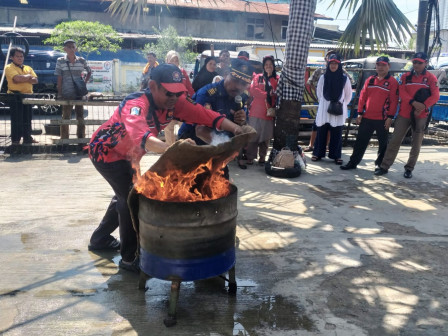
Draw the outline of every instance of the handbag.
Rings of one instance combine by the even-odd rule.
[[[273,166],[281,168],[293,168],[294,166],[294,154],[291,150],[287,148],[283,148],[275,157],[272,164]]]
[[[75,99],[79,99],[86,95],[87,95],[88,91],[85,81],[80,77],[74,78],[70,68],[70,65],[68,61],[67,62],[68,68],[73,81],[76,95]]]
[[[336,102],[330,101],[329,107],[328,107],[327,111],[328,113],[333,115],[338,116],[343,114],[343,107],[342,103],[338,101]]]
[[[269,117],[275,117],[276,113],[276,112],[275,108],[271,107],[267,109],[266,116]]]

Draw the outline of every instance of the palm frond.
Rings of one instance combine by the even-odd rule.
[[[355,55],[359,54],[360,50],[365,48],[365,44],[368,36],[370,41],[372,52],[375,44],[378,52],[387,48],[390,42],[395,42],[401,45],[411,33],[413,27],[411,23],[401,11],[396,6],[392,0],[362,0],[361,5],[356,11],[339,41],[339,48],[345,53],[354,48]],[[356,6],[360,0],[342,0],[342,7],[349,7],[350,10]],[[337,0],[333,0],[331,4],[335,4]]]

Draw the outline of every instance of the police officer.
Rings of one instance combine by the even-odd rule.
[[[365,81],[364,86],[361,92],[358,107],[358,116],[356,122],[360,125],[352,154],[348,163],[340,167],[343,170],[355,169],[361,161],[373,133],[376,132],[377,138],[379,143],[378,154],[375,164],[377,168],[382,161],[387,146],[388,138],[388,130],[395,115],[398,103],[398,81],[389,73],[390,63],[388,56],[382,56],[377,58],[376,63],[376,68],[377,74],[371,76]]]
[[[233,122],[239,125],[245,124],[246,118],[246,113],[243,108],[246,103],[247,97],[244,93],[250,85],[252,76],[252,69],[249,62],[242,59],[236,59],[233,63],[229,74],[221,81],[217,83],[212,83],[205,86],[198,90],[192,98],[197,103],[220,113]],[[199,144],[210,143],[215,132],[210,132],[204,127],[191,125],[184,123],[179,131],[179,138],[192,138]]]

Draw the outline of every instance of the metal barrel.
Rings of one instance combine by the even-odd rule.
[[[167,280],[191,281],[213,277],[226,272],[235,265],[235,243],[237,208],[237,187],[230,184],[230,192],[228,196],[216,200],[193,202],[166,202],[147,198],[139,194],[138,216],[139,220],[140,266],[143,272],[152,277]]]

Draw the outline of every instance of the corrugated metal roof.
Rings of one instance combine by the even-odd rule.
[[[237,12],[253,13],[262,14],[281,15],[288,16],[289,14],[289,4],[285,3],[268,3],[268,9],[264,2],[258,2],[239,0],[166,0],[148,0],[148,4],[153,4],[171,7],[193,8],[219,10]],[[334,19],[321,14],[315,14],[315,19],[332,20]]]

